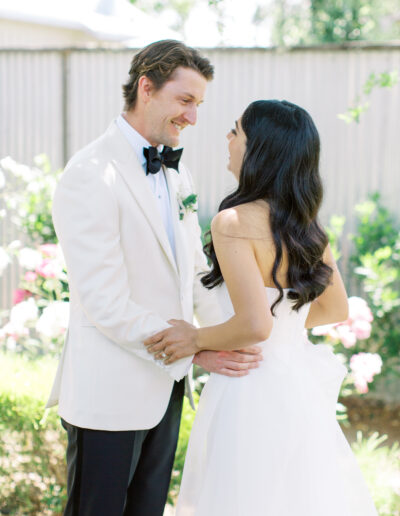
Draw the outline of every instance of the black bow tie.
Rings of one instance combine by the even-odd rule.
[[[178,167],[179,163],[183,150],[183,148],[175,150],[165,145],[163,150],[160,154],[156,147],[143,148],[143,153],[146,159],[146,175],[150,174],[148,173],[154,174],[158,173],[161,168],[162,163],[169,168],[173,168],[179,173]]]

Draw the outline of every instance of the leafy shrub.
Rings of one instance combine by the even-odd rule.
[[[0,160],[0,199],[3,205],[3,211],[2,216],[7,216],[9,220],[24,232],[31,243],[55,243],[57,240],[52,222],[51,209],[52,198],[61,170],[52,171],[48,158],[44,155],[40,155],[34,158],[34,166],[30,167],[18,163],[9,157]]]
[[[390,447],[387,445],[382,445],[388,437],[386,435],[380,436],[376,433],[372,434],[368,439],[363,438],[361,432],[357,432],[357,440],[352,447],[378,510],[379,516],[400,516],[400,448],[397,442]]]
[[[373,326],[370,337],[364,342],[365,348],[381,355],[383,362],[382,375],[392,374],[400,378],[400,232],[400,222],[384,207],[379,194],[375,193],[371,195],[368,201],[355,207],[358,218],[358,224],[356,234],[353,239],[355,249],[351,259],[354,264],[359,284],[364,292],[376,322]]]
[[[1,354],[2,374],[0,378],[0,431],[2,438],[0,442],[0,512],[7,514],[20,515],[24,514],[49,516],[60,514],[66,497],[65,436],[55,410],[49,411],[45,420],[43,419],[45,399],[49,391],[55,368],[55,362],[48,359],[28,361],[19,355]]]

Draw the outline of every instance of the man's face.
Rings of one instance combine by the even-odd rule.
[[[193,69],[188,68],[178,67],[174,73],[171,79],[163,85],[161,89],[156,92],[153,88],[150,93],[145,106],[145,112],[147,133],[146,136],[151,145],[156,146],[160,144],[175,147],[179,144],[180,133],[188,124],[193,125],[196,123],[198,106],[203,102],[207,81],[202,75]]]

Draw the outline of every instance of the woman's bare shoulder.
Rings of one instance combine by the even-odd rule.
[[[219,233],[227,236],[247,238],[265,238],[270,235],[269,222],[269,209],[267,204],[263,201],[255,201],[222,210],[212,219],[211,230],[213,234]]]

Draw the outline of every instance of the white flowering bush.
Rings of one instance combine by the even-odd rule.
[[[57,353],[60,349],[68,323],[69,301],[68,285],[63,256],[57,242],[51,217],[51,202],[60,171],[53,172],[46,157],[42,155],[35,158],[33,168],[18,163],[9,157],[0,160],[0,217],[7,217],[7,221],[15,226],[24,244],[17,240],[4,247],[0,247],[0,276],[4,275],[11,265],[18,263],[21,274],[19,286],[13,293],[12,307],[5,313],[1,313],[0,330],[0,350],[22,352],[31,357],[51,353]]]

